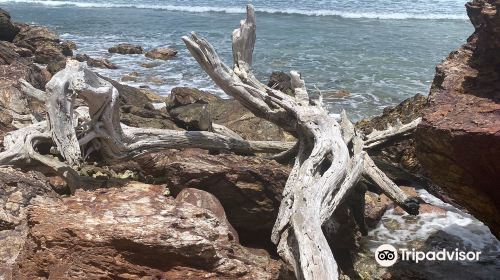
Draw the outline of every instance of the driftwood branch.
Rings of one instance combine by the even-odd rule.
[[[362,176],[368,176],[389,196],[412,213],[418,212],[418,204],[413,205],[411,200],[375,166],[370,158],[363,149],[399,133],[393,130],[385,135],[371,135],[365,139],[356,130],[343,111],[340,125],[323,107],[321,99],[315,101],[309,97],[304,81],[297,72],[291,71],[291,81],[295,96],[289,96],[259,82],[251,72],[252,58],[256,35],[256,23],[253,5],[248,5],[246,18],[234,32],[232,37],[233,67],[229,67],[222,62],[211,44],[194,33],[183,38],[188,49],[200,65],[218,86],[256,115],[275,123],[298,138],[298,142],[295,147],[279,155],[278,158],[285,157],[296,154],[295,162],[285,187],[278,217],[273,230],[272,239],[277,246],[281,257],[294,267],[297,279],[337,279],[339,275],[334,257],[322,230],[323,224],[331,219],[334,212],[348,195]]]

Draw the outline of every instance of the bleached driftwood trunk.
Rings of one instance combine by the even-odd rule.
[[[195,34],[183,37],[184,42],[195,59],[218,86],[256,115],[275,123],[298,138],[298,145],[294,149],[297,153],[295,163],[286,184],[278,217],[273,230],[272,239],[278,246],[279,253],[293,267],[298,278],[310,280],[337,279],[339,275],[336,262],[321,227],[331,219],[333,213],[364,174],[371,179],[392,199],[399,205],[412,214],[418,213],[418,204],[401,191],[384,173],[377,168],[363,148],[375,145],[392,135],[397,135],[400,126],[393,131],[381,132],[365,137],[359,134],[343,112],[340,125],[323,107],[321,97],[317,100],[312,100],[309,96],[304,82],[297,72],[291,72],[291,82],[295,93],[293,97],[268,87],[257,80],[251,72],[252,58],[256,37],[255,13],[252,5],[248,5],[246,18],[232,34],[233,68],[226,66],[219,58],[215,50],[209,42]],[[409,128],[405,127],[399,132],[406,132]]]
[[[89,70],[85,64],[70,59],[65,68],[56,74],[46,86],[46,92],[35,89],[25,81],[21,81],[22,90],[28,95],[46,103],[48,120],[15,131],[7,135],[4,143],[6,150],[0,154],[0,165],[25,165],[32,162],[42,163],[62,175],[74,189],[89,183],[83,177],[79,177],[74,167],[80,165],[90,153],[98,153],[104,162],[111,163],[142,154],[170,148],[199,148],[213,150],[225,150],[244,153],[270,153],[281,152],[292,147],[296,143],[285,143],[277,141],[246,141],[220,125],[214,125],[215,133],[203,131],[180,131],[129,127],[121,124],[118,103],[119,92],[112,85]],[[82,99],[88,106],[75,108],[76,98]],[[39,151],[50,148],[51,154],[43,154]]]

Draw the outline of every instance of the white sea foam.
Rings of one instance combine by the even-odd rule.
[[[261,13],[278,14],[292,14],[310,16],[336,16],[344,18],[363,19],[378,19],[393,20],[416,19],[424,20],[428,19],[433,20],[442,20],[446,19],[453,20],[464,20],[468,17],[464,14],[430,13],[425,13],[377,12],[361,12],[341,11],[324,9],[314,10],[295,9],[291,8],[287,9],[259,8],[256,10]],[[86,2],[39,0],[0,0],[0,3],[21,3],[36,4],[59,7],[64,6],[72,6],[84,8],[132,8],[176,11],[196,13],[218,12],[231,14],[234,13],[245,13],[245,8],[237,7],[194,6],[174,5],[129,4],[98,3],[92,2]]]

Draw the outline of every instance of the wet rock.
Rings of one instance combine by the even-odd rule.
[[[57,196],[51,189],[47,182],[47,178],[39,173],[31,171],[26,173],[10,168],[0,168],[0,279],[12,280],[17,278],[12,277],[12,270],[20,252],[25,243],[28,232],[27,215],[27,209],[34,199],[42,200],[46,197],[55,197]]]
[[[75,59],[79,61],[80,62],[87,62],[87,65],[91,67],[107,69],[118,69],[118,67],[107,59],[103,58],[97,59],[92,58],[89,56],[85,54],[79,54],[75,56]]]
[[[184,88],[180,88],[173,91],[171,96],[167,102],[167,105],[169,113],[179,125],[189,130],[201,130],[200,124],[203,117],[209,114],[212,122],[223,125],[239,134],[244,138],[250,140],[278,140],[293,141],[293,138],[287,134],[280,128],[270,122],[257,117],[241,105],[238,101],[231,99],[222,99],[206,92]]]
[[[294,94],[294,90],[291,86],[291,77],[287,74],[282,71],[273,71],[270,77],[267,85],[272,88],[279,90],[289,95],[293,95]]]
[[[165,189],[159,186],[135,184],[128,187],[87,192],[79,191],[72,197],[33,204],[29,217],[29,239],[17,261],[13,274],[16,279],[33,279],[41,275],[50,278],[58,279],[69,276],[73,279],[107,278],[116,277],[130,279],[144,278],[175,279],[284,279],[282,263],[263,256],[255,255],[229,238],[231,232],[212,212],[199,208],[188,203],[176,203],[174,199],[164,195]]]
[[[140,63],[140,67],[141,66],[145,68],[153,68],[158,66],[161,64],[158,62],[142,62],[144,63]]]
[[[138,78],[134,76],[131,76],[127,74],[128,75],[124,75],[120,80],[123,82],[137,82],[138,80]]]
[[[147,57],[152,59],[156,59],[167,60],[171,59],[177,55],[177,50],[170,48],[157,48],[146,52],[145,55]]]
[[[344,89],[339,89],[341,90],[331,91],[322,91],[323,96],[325,99],[332,98],[342,98],[350,96],[351,94],[350,92]]]
[[[14,38],[17,34],[19,32],[19,28],[14,24],[11,22],[11,18],[9,13],[6,11],[2,9],[0,9],[0,40],[3,41],[7,41],[12,42]]]
[[[181,151],[172,150],[141,156],[135,160],[139,166],[141,175],[146,180],[156,184],[166,184],[174,196],[186,188],[194,188],[206,191],[214,195],[221,203],[226,211],[228,220],[238,232],[242,244],[268,244],[271,248],[270,241],[270,234],[278,212],[282,193],[290,168],[259,157],[247,157],[230,154],[210,155],[205,151],[194,149],[189,149]]]
[[[141,46],[137,45],[130,44],[126,43],[125,43],[109,48],[108,51],[109,53],[128,54],[141,54],[143,53],[143,49]]]
[[[62,51],[65,56],[73,56],[73,50],[76,50],[77,48],[77,46],[75,42],[68,40],[61,42],[61,47]]]
[[[496,236],[500,238],[500,215],[497,203],[500,199],[498,189],[500,178],[500,97],[500,70],[498,66],[500,62],[500,12],[498,12],[498,1],[475,0],[466,5],[468,14],[475,28],[474,34],[469,37],[468,42],[456,51],[452,52],[436,69],[436,74],[429,94],[429,106],[423,114],[423,121],[417,131],[417,155],[427,175],[442,188],[457,203],[466,208],[476,217],[488,225]]]
[[[152,83],[156,85],[161,85],[166,83],[161,76],[156,75],[154,76],[150,76],[146,77],[146,81],[150,83]]]
[[[228,221],[223,207],[219,200],[213,195],[207,192],[198,189],[190,188],[186,188],[181,191],[176,197],[176,202],[179,203],[185,202],[204,209],[211,211],[229,230],[231,234],[230,238],[234,239],[239,244],[239,239],[238,234],[236,231]]]
[[[384,195],[380,195],[372,192],[367,192],[365,195],[365,206],[364,213],[366,225],[371,228],[375,228],[379,222],[386,211],[388,209],[394,204],[389,198]]]

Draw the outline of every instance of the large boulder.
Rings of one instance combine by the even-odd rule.
[[[54,198],[58,196],[50,188],[47,178],[40,173],[36,172],[23,172],[10,168],[0,168],[0,279],[11,280],[16,278],[12,276],[12,270],[15,265],[18,256],[26,241],[28,230],[28,220],[27,222],[28,207],[35,198],[42,200],[47,197]]]
[[[178,52],[177,51],[177,50],[170,48],[157,48],[146,52],[145,55],[146,57],[154,59],[168,60],[176,56]]]
[[[130,170],[139,173],[138,177],[143,181],[156,184],[166,184],[169,188],[173,195],[177,196],[180,192],[187,188],[194,188],[206,191],[214,195],[222,204],[227,213],[227,217],[232,226],[238,231],[242,244],[270,244],[270,234],[278,213],[282,192],[291,167],[281,165],[273,161],[257,157],[248,157],[231,154],[212,155],[205,151],[194,149],[187,149],[182,151],[172,150],[144,155],[135,159],[135,167],[129,163],[117,164],[112,167],[118,173]]]
[[[174,88],[171,93],[167,105],[169,113],[175,120],[177,124],[189,130],[203,130],[202,124],[207,116],[207,112],[212,122],[225,126],[237,133],[247,140],[259,140],[292,141],[293,137],[284,132],[281,128],[270,122],[256,116],[234,99],[222,99],[212,94],[206,92],[188,88]]]
[[[11,18],[9,13],[6,11],[2,9],[0,9],[0,40],[3,41],[7,41],[11,42],[17,34],[19,32],[19,28],[13,23],[11,22]]]
[[[142,47],[138,45],[135,45],[126,43],[122,43],[108,49],[109,54],[110,53],[127,54],[141,54],[144,52]]]
[[[500,1],[484,0],[475,0],[466,5],[468,14],[475,28],[475,32],[469,38],[467,43],[457,50],[452,52],[436,69],[436,74],[429,94],[429,106],[423,114],[423,121],[417,132],[417,156],[427,174],[438,184],[459,204],[465,207],[475,216],[487,224],[496,236],[500,238],[500,213],[498,205],[500,194],[498,190],[500,179],[500,85],[500,29]]]
[[[193,205],[210,211],[218,218],[220,222],[224,223],[230,232],[232,236],[229,237],[239,243],[239,238],[237,232],[228,221],[223,207],[219,200],[212,194],[202,190],[191,188],[186,188],[181,191],[176,197],[176,203],[188,203]]]
[[[17,260],[13,273],[14,279],[34,279],[41,276],[52,279],[154,279],[282,279],[287,276],[281,262],[273,260],[268,257],[254,254],[231,239],[230,231],[212,212],[184,202],[178,203],[171,197],[166,196],[166,189],[160,186],[137,184],[133,184],[123,188],[102,190],[91,192],[79,191],[72,197],[36,203],[31,207],[28,220],[29,228],[28,240]]]

